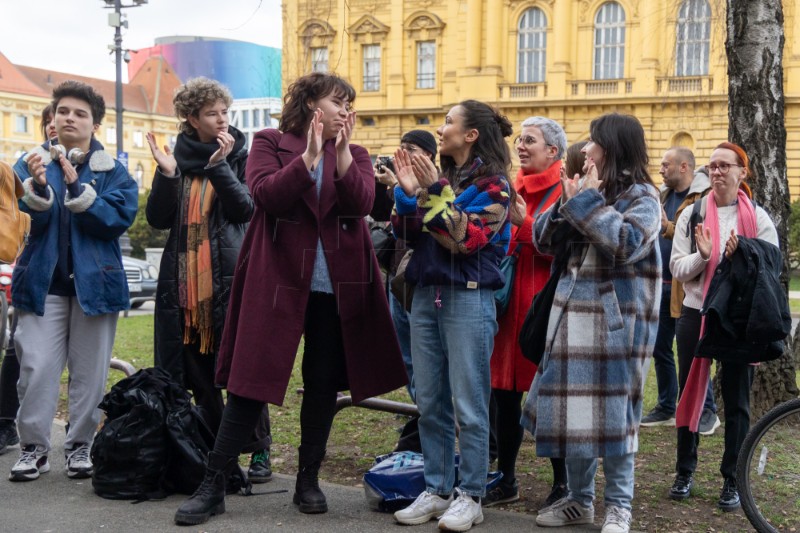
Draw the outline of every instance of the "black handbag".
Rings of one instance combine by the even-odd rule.
[[[382,269],[388,271],[392,261],[393,255],[397,247],[395,238],[388,223],[375,221],[370,223],[370,234],[374,252],[379,264]]]
[[[524,357],[538,366],[541,361],[544,352],[547,339],[547,331],[550,314],[553,304],[559,279],[566,269],[568,254],[564,258],[556,263],[546,284],[535,296],[522,325],[518,341]]]
[[[415,286],[407,282],[405,278],[405,273],[412,256],[413,250],[409,249],[405,254],[401,260],[397,268],[396,273],[390,284],[390,291],[400,303],[406,312],[411,312],[412,302]]]

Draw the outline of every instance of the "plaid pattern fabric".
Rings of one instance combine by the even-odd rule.
[[[584,191],[563,205],[558,204],[535,223],[534,242],[542,253],[555,253],[566,224],[577,231],[581,238],[567,246],[570,257],[567,270],[559,282],[549,322],[547,347],[524,408],[522,424],[535,435],[538,456],[588,458],[623,455],[637,451],[639,422],[641,418],[644,382],[657,331],[661,284],[661,260],[657,239],[660,228],[660,207],[655,188],[636,184],[625,192],[610,206],[597,190]]]

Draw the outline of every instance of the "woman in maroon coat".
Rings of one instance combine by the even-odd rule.
[[[224,511],[225,480],[255,425],[264,402],[280,405],[283,401],[301,336],[305,339],[302,373],[305,388],[301,409],[301,442],[299,450],[299,471],[293,500],[305,514],[327,512],[327,502],[318,485],[318,474],[334,416],[337,392],[349,389],[355,402],[402,387],[407,381],[370,237],[363,217],[369,213],[374,199],[374,177],[370,157],[364,148],[349,143],[356,120],[351,107],[356,92],[347,82],[331,74],[314,73],[297,79],[288,89],[279,130],[262,130],[255,137],[245,175],[256,207],[241,250],[224,331],[219,350],[216,381],[230,392],[213,452],[209,455],[206,477],[194,495],[183,503],[174,517],[178,524],[199,524]]]

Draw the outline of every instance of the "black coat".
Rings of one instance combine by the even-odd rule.
[[[714,274],[701,312],[706,320],[705,332],[697,346],[696,355],[728,362],[751,363],[776,359],[783,353],[784,341],[791,331],[791,316],[785,292],[779,278],[784,260],[779,248],[761,239],[740,237],[737,249],[730,260],[721,261]]]
[[[178,275],[178,252],[186,250],[187,237],[181,227],[184,215],[183,181],[199,175],[207,176],[216,193],[210,211],[209,232],[212,266],[213,294],[214,354],[218,351],[228,306],[230,291],[236,264],[246,229],[254,210],[253,200],[245,182],[245,168],[248,155],[245,136],[237,129],[230,127],[229,132],[236,140],[233,150],[224,162],[207,169],[208,159],[219,146],[215,143],[201,143],[198,139],[179,133],[175,148],[175,156],[178,163],[178,176],[170,178],[165,176],[157,169],[146,208],[147,221],[155,228],[171,230],[162,256],[157,289],[155,313],[155,366],[166,369],[177,382],[184,384],[183,345],[183,309],[179,306]]]

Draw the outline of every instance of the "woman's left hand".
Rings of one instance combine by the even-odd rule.
[[[339,156],[347,152],[349,153],[349,144],[355,125],[356,111],[352,111],[348,113],[343,126],[337,134],[335,146]]]
[[[730,236],[726,243],[725,248],[725,257],[729,259],[731,258],[733,254],[736,250],[738,246],[738,238],[734,230],[731,230]]]
[[[587,172],[583,181],[581,185],[581,190],[590,189],[599,189],[600,184],[602,183],[599,177],[597,169],[594,164],[590,164]]]
[[[212,155],[209,160],[209,165],[213,165],[218,163],[227,158],[227,157],[232,151],[235,141],[234,137],[227,132],[220,132],[218,135],[216,140],[220,147]]]
[[[429,187],[438,181],[439,175],[437,168],[431,159],[423,155],[415,153],[411,155],[411,161],[414,173],[421,188],[425,188]]]
[[[516,202],[510,209],[510,219],[511,223],[515,226],[521,226],[525,220],[526,214],[526,203],[522,196],[518,194],[516,198]]]

